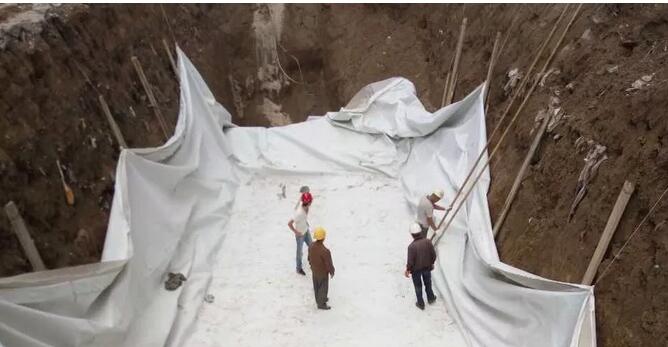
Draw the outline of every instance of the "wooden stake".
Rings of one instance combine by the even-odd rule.
[[[631,182],[625,181],[605,227],[593,256],[582,280],[582,284],[591,285],[597,272],[601,262],[608,248],[610,242],[615,232],[629,200],[634,191],[634,184]]]
[[[535,137],[533,142],[517,175],[504,204],[502,211],[497,219],[493,229],[493,236],[496,238],[503,224],[513,202],[520,187],[520,185],[525,175],[525,173],[541,141],[551,118],[546,114],[542,124],[538,132]]]
[[[653,213],[668,191],[668,186],[660,195],[656,201],[645,215],[637,226],[633,230],[619,250],[615,254],[612,259],[602,271],[601,271],[593,285],[595,285],[602,280],[616,260],[617,260],[624,250],[647,220]],[[661,225],[665,223],[665,220],[655,226],[654,232],[655,231],[662,226]]]
[[[449,85],[451,76],[451,72],[449,70],[446,76],[443,92],[441,102],[441,106],[439,107],[443,108],[445,105]]]
[[[505,47],[510,36],[512,31],[514,31],[516,23],[518,23],[519,18],[522,12],[521,10],[523,6],[521,4],[517,10],[517,12],[504,36],[504,38],[497,52],[497,58],[498,58]]]
[[[59,160],[56,161],[61,180],[62,185],[64,190],[67,204],[71,206],[74,205],[75,199],[74,194],[72,190],[68,184],[66,182],[64,178],[64,174],[63,174],[61,165]]]
[[[461,208],[478,181],[489,165],[492,159],[514,123],[528,100],[532,94],[539,81],[538,79],[534,79],[534,82],[509,123],[505,128],[498,141],[489,155],[487,160],[474,179],[470,187],[466,192],[463,197],[460,204],[454,210],[453,215],[448,221],[444,229],[447,230],[456,215]],[[552,59],[556,53],[567,33],[577,17],[583,4],[579,4],[554,47],[544,64],[540,74],[542,75],[550,64]],[[480,160],[485,153],[490,143],[492,134],[485,147],[481,152],[479,156],[457,194],[453,200],[453,204],[463,191],[469,178],[476,169]],[[549,36],[550,39],[557,26],[560,22],[569,6],[567,4]],[[446,214],[437,227],[438,230],[448,214]],[[508,107],[501,118],[502,120],[509,109]],[[440,233],[435,243],[439,241],[442,234]],[[493,133],[500,128],[498,125]],[[519,94],[519,89],[514,95]],[[542,52],[542,47],[540,51]]]
[[[532,72],[548,43],[552,38],[565,14],[570,5],[567,4],[562,11],[559,17],[553,26],[549,34],[541,44],[525,76],[520,83],[519,87],[516,89],[492,132],[488,135],[488,139],[486,145],[481,151],[462,184],[457,192],[450,205],[451,209],[453,207],[455,202],[464,191],[467,184],[472,177],[476,169],[487,152],[492,140],[495,135],[501,128],[502,123],[508,114],[515,100],[519,95],[524,86],[528,81]],[[446,213],[441,219],[437,228],[438,230],[444,222],[449,213]],[[493,154],[488,158],[486,166],[488,165],[493,156]],[[497,148],[502,141],[502,139],[497,142],[495,148]]]
[[[179,79],[179,75],[177,66],[175,61],[172,55],[171,51],[167,42],[165,39],[162,40],[163,46],[168,56],[170,63],[170,64],[177,79],[178,81]]]
[[[151,87],[145,75],[141,64],[136,56],[132,56],[131,60],[147,95],[151,106],[157,119],[165,138],[168,138],[167,126],[164,119],[151,88]]]
[[[5,206],[5,212],[12,225],[13,229],[16,234],[23,249],[34,271],[41,271],[46,270],[46,268],[30,234],[14,202],[10,201]]]
[[[104,97],[101,95],[99,95],[98,98],[101,108],[106,118],[115,137],[117,142],[121,149],[127,148],[127,145],[124,139],[120,129],[117,124],[112,115]]]
[[[453,102],[452,101],[453,98],[458,76],[458,68],[461,56],[467,23],[467,18],[465,17],[462,22],[460,30],[460,33],[457,45],[455,59],[451,76],[450,85],[448,89],[448,95],[446,99],[446,106]]]
[[[494,69],[498,57],[498,53],[499,45],[501,37],[501,32],[497,32],[491,56],[490,63],[488,69],[486,81],[487,85],[485,92],[485,114],[488,108],[489,102],[488,97],[489,99],[489,92],[491,88],[491,83]]]

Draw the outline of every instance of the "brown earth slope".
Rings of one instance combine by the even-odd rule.
[[[496,30],[506,32],[517,15],[517,24],[502,52],[491,85],[488,132],[494,127],[509,99],[505,93],[506,73],[515,67],[524,72],[564,5],[269,5],[62,6],[42,11],[42,18],[5,26],[30,9],[27,5],[0,6],[0,161],[0,204],[13,199],[19,205],[49,269],[98,260],[102,248],[113,187],[113,174],[118,151],[97,103],[97,93],[104,94],[130,146],[157,146],[164,140],[129,58],[134,55],[140,59],[169,124],[174,124],[178,100],[177,84],[161,41],[175,39],[199,69],[219,101],[231,111],[237,124],[270,126],[303,120],[307,116],[339,108],[364,84],[396,75],[412,79],[424,104],[433,111],[440,103],[444,76],[452,58],[462,17],[469,19],[456,96],[461,97],[484,80]],[[637,186],[602,266],[606,266],[668,183],[668,122],[664,115],[667,104],[668,7],[664,5],[585,5],[562,45],[542,86],[536,90],[492,164],[492,186],[489,196],[493,218],[499,211],[531,141],[535,116],[556,96],[565,115],[543,141],[504,226],[499,247],[503,261],[548,278],[576,282],[581,279],[624,179],[633,180]],[[664,203],[638,233],[596,288],[599,341],[601,346],[668,346],[667,237],[665,223],[668,213]],[[3,213],[0,217],[0,275],[12,275],[31,270]],[[568,216],[585,154],[594,143],[606,146],[608,159],[603,161],[570,222]],[[78,198],[75,207],[66,206],[55,163],[58,157],[65,166],[65,176]],[[626,90],[643,75],[652,79],[638,90]]]

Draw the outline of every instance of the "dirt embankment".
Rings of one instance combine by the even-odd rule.
[[[552,279],[579,282],[584,273],[624,181],[629,180],[636,184],[636,188],[601,267],[605,268],[668,184],[668,120],[664,114],[668,103],[668,72],[665,68],[668,61],[668,6],[630,6],[600,5],[585,7],[553,65],[561,73],[551,76],[523,112],[523,120],[513,131],[514,137],[503,146],[501,154],[492,167],[494,181],[489,195],[493,212],[499,211],[522,159],[531,141],[532,116],[548,106],[551,97],[558,97],[565,116],[543,142],[540,152],[535,157],[503,230],[504,236],[500,249],[502,260]],[[596,285],[598,331],[601,346],[668,346],[668,334],[664,323],[668,317],[668,229],[665,222],[668,217],[666,200],[640,230],[608,272]],[[606,147],[607,159],[601,163],[571,221],[569,215],[578,185],[578,177],[585,164],[584,159],[597,143]],[[499,66],[505,71],[511,64]],[[513,50],[521,50],[518,42]],[[583,144],[591,139],[593,145]],[[491,114],[493,120],[498,111]]]
[[[98,93],[104,96],[130,147],[158,146],[164,138],[130,59],[136,55],[141,63],[168,124],[174,126],[178,103],[178,86],[162,42],[173,34],[184,39],[179,41],[218,95],[228,94],[214,76],[227,76],[230,64],[219,64],[225,43],[235,42],[234,34],[248,31],[251,9],[240,7],[223,8],[212,6],[164,6],[165,17],[159,6],[91,6],[77,5],[31,9],[23,5],[0,7],[3,24],[0,39],[0,130],[0,192],[4,203],[14,199],[23,214],[47,267],[52,268],[98,261],[103,244],[110,205],[113,194],[115,168],[119,150],[98,103]],[[0,217],[0,275],[10,275],[30,270],[3,212]],[[57,158],[62,164],[66,181],[74,190],[76,205],[71,207],[66,204],[56,163]]]
[[[484,80],[496,30],[506,32],[516,15],[518,23],[501,54],[491,87],[488,131],[494,127],[509,99],[503,89],[511,68],[524,72],[564,5],[392,5],[184,6],[156,6],[79,6],[55,8],[37,28],[15,32],[0,45],[0,83],[7,87],[0,93],[0,187],[4,199],[18,202],[49,268],[96,261],[101,250],[113,186],[113,171],[118,152],[97,103],[97,92],[105,95],[131,147],[158,145],[163,139],[129,59],[134,54],[140,59],[170,124],[174,122],[178,99],[176,82],[160,40],[174,37],[202,73],[219,101],[231,111],[238,125],[274,125],[303,120],[307,116],[339,108],[364,84],[395,75],[412,79],[425,105],[433,111],[440,103],[446,69],[452,59],[462,17],[469,19],[456,98],[465,94]],[[532,139],[536,115],[552,102],[563,116],[542,142],[505,224],[499,246],[503,261],[551,279],[580,281],[625,178],[637,185],[602,267],[606,266],[668,182],[668,122],[663,114],[667,105],[668,7],[663,5],[586,5],[566,38],[548,75],[528,103],[492,165],[492,186],[489,196],[493,217],[498,213]],[[596,288],[599,341],[601,346],[666,346],[668,339],[664,323],[668,317],[667,277],[668,241],[665,224],[668,214],[664,204],[637,235]],[[9,275],[30,270],[3,215],[0,219],[0,274]],[[601,162],[570,222],[569,216],[585,157],[596,145],[605,146],[607,159]],[[66,206],[55,165],[56,156],[65,164],[66,178],[76,191],[77,205]]]

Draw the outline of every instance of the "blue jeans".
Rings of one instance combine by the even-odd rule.
[[[422,292],[422,286],[424,281],[425,290],[427,295],[427,298],[430,302],[436,299],[432,289],[431,276],[431,269],[425,269],[412,272],[412,278],[416,292],[417,302],[419,305],[424,306],[424,302]]]
[[[295,236],[297,246],[296,253],[296,269],[299,270],[303,269],[302,265],[303,249],[303,244],[306,243],[307,247],[311,245],[312,241],[311,236],[309,231],[308,231],[301,236]]]

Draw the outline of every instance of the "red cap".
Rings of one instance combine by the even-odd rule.
[[[313,198],[310,192],[306,192],[301,195],[301,201],[303,205],[307,205],[311,203],[313,199]]]

